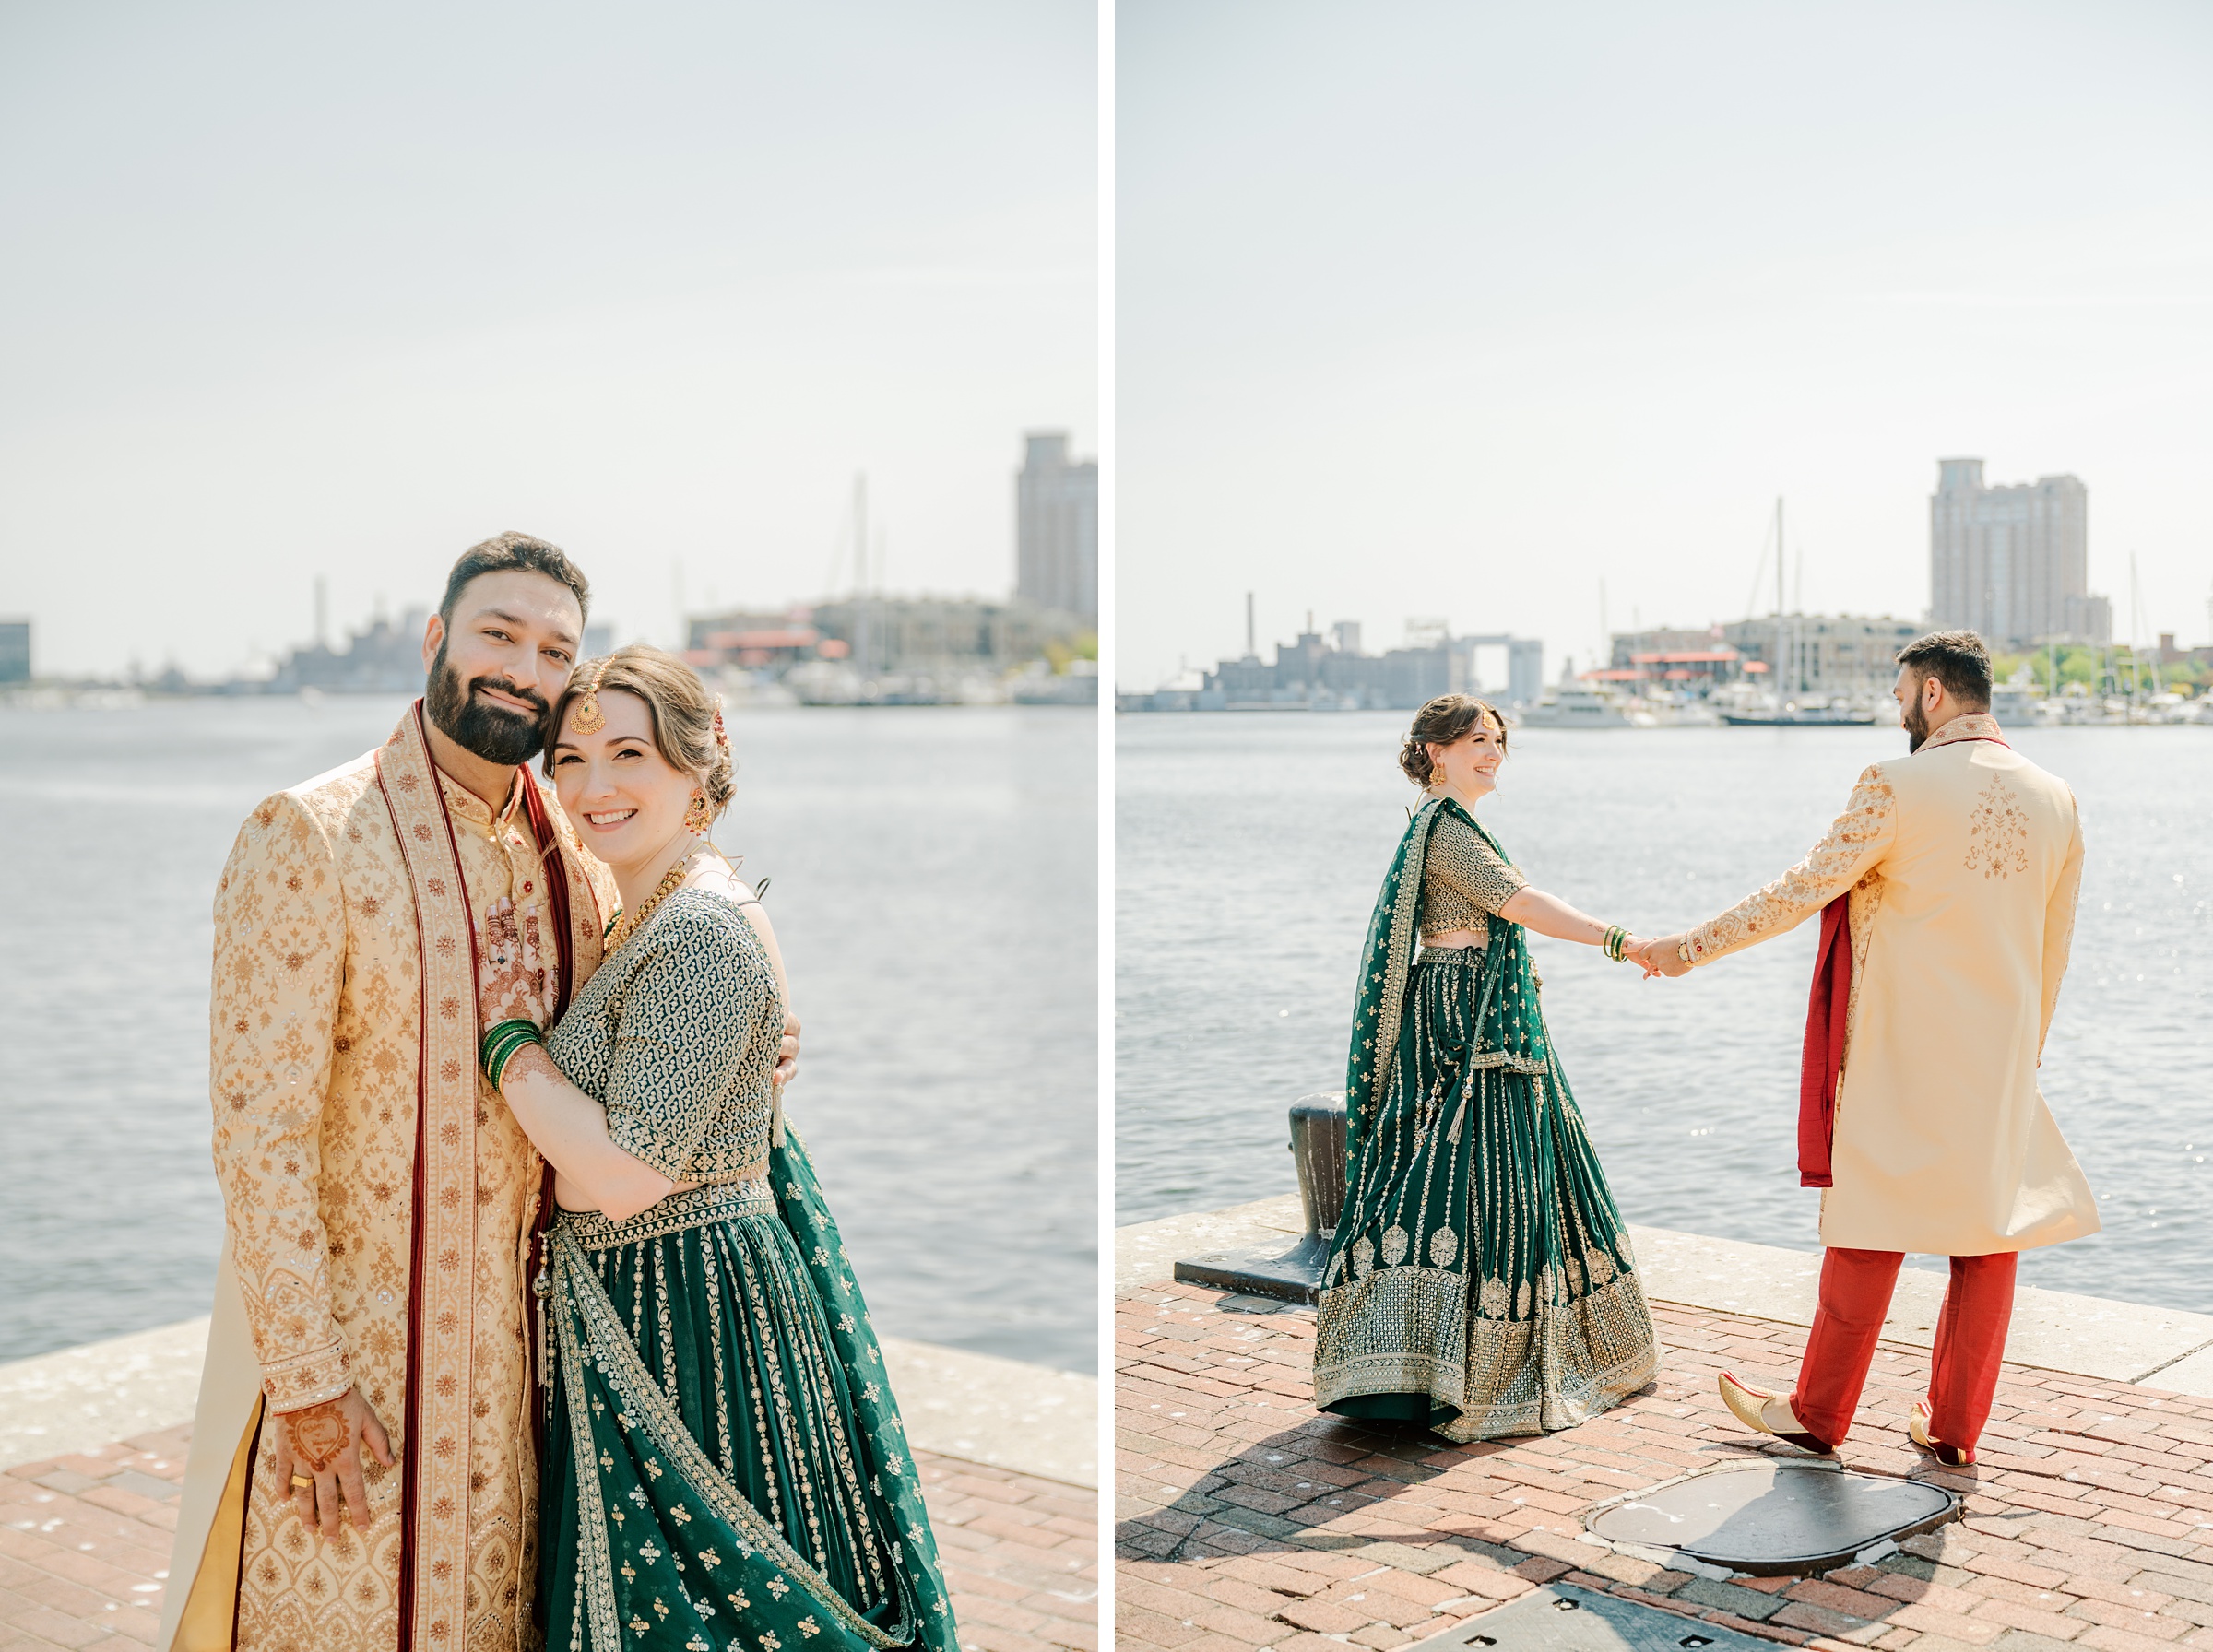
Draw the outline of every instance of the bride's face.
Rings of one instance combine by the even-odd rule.
[[[574,726],[584,696],[571,702],[554,742],[553,775],[560,802],[585,845],[617,870],[663,851],[677,835],[697,783],[695,777],[668,762],[654,741],[649,711],[643,698],[625,690],[609,689],[596,697],[605,726],[586,736]]]
[[[1449,745],[1429,743],[1426,748],[1433,765],[1433,774],[1440,774],[1452,790],[1470,798],[1480,798],[1496,789],[1497,772],[1506,756],[1503,731],[1485,717],[1465,736]]]

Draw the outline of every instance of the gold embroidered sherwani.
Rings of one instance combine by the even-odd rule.
[[[306,1652],[503,1652],[528,1645],[536,1540],[531,1362],[526,1326],[527,1228],[538,1200],[542,1162],[504,1103],[478,1075],[475,950],[486,909],[503,895],[550,918],[548,879],[522,787],[536,785],[526,770],[500,816],[431,765],[417,702],[385,747],[261,803],[242,828],[216,896],[210,1077],[216,1162],[229,1230],[160,1645],[230,1646],[234,1597],[237,1647]],[[402,1468],[384,1470],[362,1450],[373,1525],[322,1540],[271,1477],[275,1415],[336,1398],[356,1385],[378,1415]],[[566,871],[575,981],[598,963],[601,915],[615,903],[610,877],[551,806],[543,809]]]
[[[1688,934],[1691,962],[1701,965],[1787,931],[1846,891],[1853,968],[1831,1156],[1833,1185],[1823,1195],[1820,1234],[1825,1246],[1962,1256],[2023,1250],[2087,1235],[2101,1226],[2093,1197],[2037,1085],[2037,1066],[2068,959],[2084,850],[2077,806],[2068,786],[2004,745],[1994,718],[1978,714],[1947,722],[1913,754],[1865,769],[1844,813],[1805,859],[1779,880]]]

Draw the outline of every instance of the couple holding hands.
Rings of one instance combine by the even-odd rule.
[[[1315,1357],[1316,1404],[1346,1417],[1414,1423],[1459,1442],[1573,1427],[1644,1386],[1658,1372],[1655,1337],[1627,1235],[1548,1034],[1523,931],[1596,947],[1652,974],[1679,976],[1822,916],[1803,1066],[1798,1138],[1802,1185],[1822,1188],[1820,1301],[1794,1391],[1770,1394],[1722,1375],[1722,1397],[1747,1429],[1828,1456],[1848,1434],[1905,1252],[1948,1255],[1952,1271],[1936,1335],[1931,1387],[1906,1421],[1913,1443],[1948,1465],[1972,1462],[2003,1358],[2018,1252],[2097,1232],[2094,1198],[2037,1087],[2036,1071],[2068,957],[2084,848],[2076,802],[2067,785],[2011,749],[1990,712],[1991,662],[1972,631],[1923,636],[1900,651],[1895,688],[1910,753],[1864,769],[1843,812],[1801,863],[1725,912],[1679,935],[1641,939],[1533,888],[1474,815],[1507,756],[1508,729],[1492,706],[1464,694],[1435,699],[1417,714],[1399,760],[1423,795],[1383,884],[1364,947],[1348,1066],[1347,1198],[1324,1272]]]

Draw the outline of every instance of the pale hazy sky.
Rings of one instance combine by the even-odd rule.
[[[1012,478],[1025,427],[1069,428],[1083,453],[1097,442],[1095,14],[1077,0],[975,0],[776,6],[61,4],[0,13],[0,613],[34,616],[41,671],[116,670],[131,658],[215,674],[309,636],[314,576],[328,575],[335,631],[436,594],[456,553],[511,526],[552,538],[578,557],[621,635],[669,636],[679,557],[692,604],[820,595],[862,468],[886,534],[890,587],[1003,592],[1012,581]]]
[[[1603,578],[1614,628],[1739,617],[1779,493],[1809,608],[1921,616],[1928,598],[1927,502],[1941,455],[1983,456],[1994,482],[2072,471],[2089,489],[2091,578],[2128,634],[2129,554],[2137,556],[2148,626],[2207,642],[2213,527],[2213,8],[2200,4],[1682,5],[1304,4],[1287,0],[1121,0],[1117,43],[1120,683],[1134,688],[1242,648],[1242,592],[1257,589],[1263,658],[1303,620],[1362,620],[1370,649],[1398,644],[1408,615],[1545,638],[1548,673],[1596,645]]]

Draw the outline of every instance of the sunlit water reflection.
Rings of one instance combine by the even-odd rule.
[[[1095,715],[1082,711],[916,709],[733,716],[739,797],[718,837],[774,884],[768,897],[805,1024],[803,1069],[788,1103],[813,1152],[882,1330],[1073,1369],[1093,1369],[1095,1339]],[[241,820],[260,797],[360,754],[389,733],[403,702],[385,698],[160,702],[134,712],[0,713],[0,1151],[8,1196],[0,1205],[0,1360],[205,1313],[221,1220],[207,1146],[207,996],[213,885]]]
[[[1215,1207],[1291,1189],[1283,1111],[1299,1093],[1341,1086],[1354,972],[1367,916],[1413,795],[1392,761],[1405,719],[1399,715],[1132,715],[1118,719],[1118,1221]],[[2042,1088],[2099,1196],[2106,1231],[2024,1258],[2026,1282],[2211,1313],[2213,1103],[2213,730],[2150,727],[2018,731],[2012,743],[2075,787],[2089,850],[2074,955],[2041,1074]],[[1632,1221],[1799,1248],[1816,1247],[1817,1195],[1796,1186],[1796,1082],[1816,925],[1791,935],[1677,981],[1648,982],[1591,949],[1533,938],[1550,1025],[1620,1203]],[[1797,859],[1841,808],[1860,768],[1904,749],[1897,729],[1524,731],[1485,818],[1536,884],[1607,920],[1662,933],[1712,915]]]

